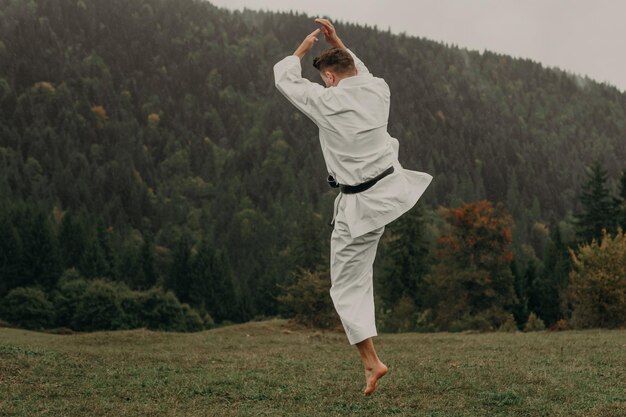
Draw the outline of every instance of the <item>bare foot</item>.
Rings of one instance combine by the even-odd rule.
[[[375,367],[366,369],[365,368],[366,386],[364,393],[367,396],[371,395],[376,389],[378,380],[386,374],[388,370],[387,366],[380,361]]]

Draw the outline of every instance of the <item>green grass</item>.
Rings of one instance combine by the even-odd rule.
[[[626,416],[626,330],[594,330],[561,332],[457,334],[448,333],[381,335],[375,339],[380,358],[391,367],[374,396],[366,399],[362,394],[364,380],[356,349],[348,345],[343,333],[313,331],[295,328],[285,321],[273,320],[221,328],[193,334],[170,333],[141,330],[60,335],[5,328],[0,328],[0,416],[351,416]]]

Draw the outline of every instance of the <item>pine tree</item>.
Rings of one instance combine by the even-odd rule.
[[[62,260],[63,269],[68,269],[74,267],[78,267],[79,264],[86,246],[86,236],[82,225],[80,221],[71,211],[68,211],[63,215],[60,227],[59,234],[60,251]]]
[[[514,279],[514,286],[515,292],[518,302],[513,307],[513,311],[514,317],[519,329],[526,323],[529,313],[529,286],[528,279],[529,275],[528,273],[524,274],[520,272],[516,261],[511,262],[511,269]]]
[[[190,302],[190,293],[189,289],[191,269],[191,243],[189,238],[187,235],[183,235],[178,241],[174,250],[165,283],[167,288],[173,290],[177,297],[183,302]]]
[[[544,272],[544,277],[555,284],[550,287],[555,287],[558,295],[557,300],[549,300],[551,306],[555,302],[559,307],[556,315],[552,317],[548,315],[542,318],[547,324],[551,324],[561,318],[567,317],[568,313],[568,309],[566,303],[566,294],[569,283],[569,275],[572,268],[571,259],[567,245],[563,242],[559,226],[556,224],[550,244],[546,247],[546,252]]]
[[[528,282],[529,290],[529,310],[535,312],[547,325],[551,325],[568,314],[566,302],[566,293],[570,268],[570,259],[567,246],[563,243],[558,225],[554,227],[550,240],[547,244],[544,257],[544,266],[542,271],[538,274],[533,270],[532,272],[533,280]],[[530,275],[530,270],[526,272]]]
[[[215,302],[215,298],[210,285],[211,277],[211,272],[214,255],[214,250],[207,239],[205,237],[199,244],[196,252],[191,259],[191,269],[189,285],[189,300],[192,306],[209,313],[212,309]]]
[[[616,201],[611,195],[606,185],[608,177],[607,173],[597,161],[593,165],[589,173],[587,182],[583,186],[581,201],[584,211],[575,217],[575,225],[577,229],[577,235],[580,241],[585,242],[589,242],[593,239],[599,240],[602,235],[602,229],[606,229],[610,233],[614,233],[616,226],[616,216],[617,212]]]
[[[214,254],[212,265],[212,278],[210,284],[212,291],[214,303],[212,307],[209,311],[211,315],[216,321],[220,322],[226,319],[233,319],[238,310],[238,304],[235,295],[232,272],[226,256],[223,250],[217,250]]]
[[[218,322],[228,319],[234,319],[240,307],[236,297],[231,268],[225,254],[222,250],[216,250],[206,238],[201,241],[197,251],[191,261],[191,271],[189,287],[190,295],[190,302],[195,306],[206,311]]]
[[[138,282],[142,282],[143,280],[140,258],[140,251],[131,241],[127,241],[122,246],[119,255],[116,259],[114,271],[114,277],[119,281],[126,283],[130,288],[137,289]]]
[[[559,226],[556,224],[553,238],[556,261],[554,264],[554,268],[557,278],[557,282],[561,288],[565,289],[569,285],[568,279],[571,268],[571,257],[570,257],[568,245],[563,241]]]
[[[537,267],[533,258],[528,263],[523,275],[523,280],[525,283],[527,288],[528,304],[528,312],[535,312],[542,320],[546,312],[543,307],[549,303],[549,300],[554,300],[554,294],[548,294],[548,286],[546,281],[541,279],[538,275]]]
[[[102,217],[99,217],[96,226],[96,236],[99,246],[102,250],[104,261],[104,267],[103,276],[110,277],[113,275],[114,255],[111,245],[110,238],[111,240],[112,227],[107,227]]]
[[[135,278],[136,288],[145,290],[154,286],[157,281],[157,273],[155,268],[152,237],[146,237],[141,247],[139,255],[139,268],[138,273]]]
[[[423,304],[424,289],[423,278],[428,271],[428,244],[424,237],[423,210],[420,203],[389,226],[385,255],[385,266],[382,279],[379,280],[385,304],[390,307],[396,304],[402,296],[409,296],[414,302],[419,310]]]
[[[20,236],[20,240],[22,244],[22,262],[20,284],[24,286],[39,285],[49,289],[54,286],[61,273],[61,260],[57,240],[50,221],[43,210],[28,207],[18,210],[15,217],[15,224]]]
[[[620,178],[619,193],[619,211],[618,215],[619,219],[619,224],[622,230],[626,230],[626,169],[624,169]]]
[[[103,251],[98,240],[94,236],[87,241],[78,266],[78,269],[83,276],[89,278],[104,277],[108,276],[109,270]]]
[[[22,246],[19,234],[8,219],[8,216],[0,214],[0,299],[6,295],[10,290],[21,285],[20,278],[21,280],[22,254]]]
[[[324,226],[319,216],[309,209],[301,208],[300,215],[301,222],[294,240],[291,245],[292,249],[292,262],[294,266],[313,272],[325,267],[322,263],[323,258],[322,243],[320,236],[320,230],[324,230]]]

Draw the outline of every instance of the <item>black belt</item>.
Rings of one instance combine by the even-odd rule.
[[[394,167],[392,166],[387,169],[377,176],[363,183],[355,185],[346,185],[338,184],[332,175],[329,175],[327,181],[332,188],[336,188],[339,187],[341,192],[347,194],[352,194],[359,193],[368,189],[375,185],[378,181],[394,172]]]

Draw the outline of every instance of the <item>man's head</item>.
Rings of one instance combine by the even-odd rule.
[[[315,58],[312,65],[319,71],[322,78],[327,87],[336,86],[341,79],[357,75],[358,72],[355,66],[354,61],[349,52],[341,48],[332,48],[323,52],[320,56]]]

